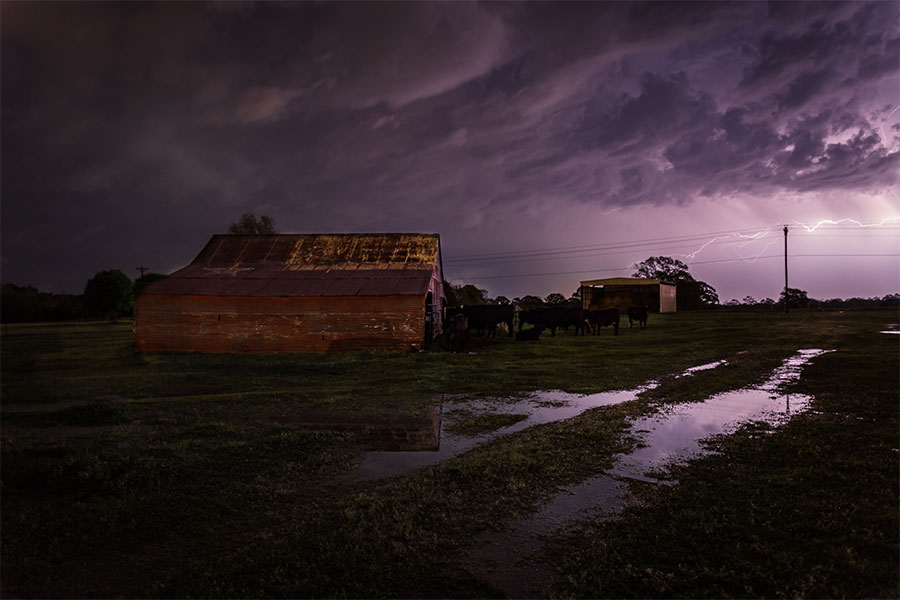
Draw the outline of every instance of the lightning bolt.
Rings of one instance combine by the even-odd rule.
[[[737,255],[741,260],[754,260],[763,254],[774,242],[770,242],[759,252],[752,256],[743,256],[739,249],[754,243],[767,236],[775,226],[769,226],[753,234],[735,233],[715,236],[701,245],[698,249],[686,254],[681,254],[675,255],[692,260],[710,245],[721,240],[729,240],[733,241],[732,247],[734,248]]]
[[[862,228],[881,227],[888,223],[900,221],[900,216],[895,216],[891,217],[887,217],[876,223],[864,223],[854,219],[846,218],[837,220],[823,219],[811,226],[800,222],[794,222],[795,225],[805,228],[809,233],[814,231],[823,225],[836,225],[844,223],[854,224]]]
[[[710,245],[721,240],[732,240],[731,246],[734,250],[739,260],[754,262],[772,246],[778,243],[778,235],[774,241],[767,242],[760,251],[745,255],[741,251],[741,249],[760,241],[782,226],[778,225],[769,225],[752,234],[738,233],[731,233],[723,235],[718,235],[705,242],[695,250],[689,253],[675,255],[685,258],[689,261],[693,260]],[[792,225],[803,228],[810,233],[814,232],[822,226],[829,225],[851,224],[861,228],[873,228],[882,227],[891,223],[900,222],[900,215],[883,218],[877,222],[869,223],[850,218],[835,219],[822,219],[812,224],[803,223],[795,220]]]
[[[733,241],[732,247],[740,260],[756,261],[768,248],[777,243],[778,239],[767,243],[761,251],[749,256],[744,256],[739,250],[768,236],[780,225],[769,225],[750,235],[738,233],[733,233],[715,236],[690,253],[675,255],[685,258],[689,261],[693,260],[710,245],[724,239]],[[802,223],[795,220],[792,225],[803,228],[809,233],[813,233],[822,226],[848,224],[855,225],[861,228],[876,228],[900,221],[900,216],[893,216],[884,218],[877,222],[867,223],[852,218],[832,219],[822,219],[812,224]],[[891,118],[900,110],[899,105],[884,117],[880,126],[882,142],[887,149],[888,137],[885,127]],[[890,189],[891,194],[900,201],[900,197],[894,189]]]

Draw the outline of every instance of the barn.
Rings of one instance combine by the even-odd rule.
[[[443,279],[439,234],[377,234],[214,235],[190,265],[147,286],[135,301],[135,342],[136,350],[217,353],[301,352],[328,352],[364,349],[422,349],[440,330],[443,301]]]
[[[655,279],[628,278],[620,277],[585,281],[581,281],[581,294],[583,308],[587,310],[598,310],[614,308],[624,311],[633,306],[646,306],[650,312],[676,312],[676,285]]]

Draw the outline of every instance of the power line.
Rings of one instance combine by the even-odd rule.
[[[690,235],[653,238],[623,242],[596,244],[588,244],[562,247],[514,251],[460,256],[444,259],[445,264],[500,261],[505,259],[511,262],[519,262],[511,259],[537,259],[543,257],[574,258],[586,256],[601,256],[605,254],[592,254],[607,250],[623,250],[628,249],[637,250],[643,248],[665,250],[671,247],[655,245],[685,242],[698,242],[721,244],[747,244],[758,241],[780,237],[780,233],[771,227],[722,231]],[[814,234],[818,237],[842,237],[889,238],[900,237],[900,235],[869,235],[858,233],[850,235],[822,234],[801,228],[794,231],[798,233]],[[843,225],[823,225],[818,228],[823,228],[859,231],[859,226]],[[893,226],[885,225],[879,229],[893,229]],[[761,233],[761,236],[748,235],[752,232]],[[686,248],[691,246],[678,246],[674,249]],[[723,237],[725,236],[742,236],[740,237]],[[578,254],[582,256],[565,256]]]
[[[518,250],[500,253],[495,253],[468,255],[462,255],[450,260],[444,262],[494,258],[500,258],[548,254],[553,253],[563,253],[577,251],[581,249],[587,251],[647,244],[656,242],[663,243],[702,240],[721,235],[735,235],[752,232],[763,232],[772,228],[756,228],[731,230],[716,232],[677,236],[670,236],[622,242],[597,244],[588,244],[551,248]]]
[[[599,269],[520,274],[510,275],[469,276],[470,280],[518,278],[535,277],[557,275],[580,274],[613,272],[634,270],[633,266],[619,268]],[[789,258],[832,257],[900,257],[900,252],[890,254],[792,254]],[[783,258],[783,254],[773,254],[760,257],[727,259],[691,262],[690,266],[708,264],[739,262],[754,262],[758,260],[777,258]]]
[[[485,259],[478,261],[471,259],[471,262],[502,264],[506,264],[524,262],[535,262],[555,260],[569,260],[626,254],[640,250],[640,246],[633,248],[624,248],[618,251],[608,252],[603,251],[599,252],[592,252],[575,256],[539,256],[520,258],[505,258]],[[661,252],[666,251],[688,249],[697,247],[696,243],[691,245],[671,246],[658,246],[646,247],[645,251]],[[469,266],[467,265],[458,265],[462,261],[445,260],[444,262],[460,267]],[[715,242],[719,244],[729,243],[734,244],[747,242],[736,242],[732,240]],[[770,236],[763,238],[757,238],[758,240],[767,239],[771,239],[776,236]]]

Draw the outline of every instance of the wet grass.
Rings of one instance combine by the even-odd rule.
[[[569,597],[897,597],[900,592],[900,529],[898,525],[898,362],[898,341],[866,331],[844,335],[834,342],[839,350],[817,358],[790,391],[815,396],[811,412],[796,417],[778,430],[761,424],[748,425],[733,435],[715,436],[708,444],[716,453],[671,469],[670,476],[680,483],[675,486],[634,485],[635,502],[617,522],[585,522],[579,531],[557,538],[548,559],[558,565],[560,575],[554,595]],[[700,378],[682,385],[714,390]],[[685,395],[673,389],[673,397]]]
[[[480,533],[501,528],[509,520],[530,514],[559,488],[598,473],[635,442],[623,436],[629,417],[649,413],[658,405],[758,383],[782,360],[804,346],[839,350],[815,360],[802,384],[831,410],[829,420],[852,425],[845,437],[827,428],[808,432],[794,453],[762,446],[761,452],[786,452],[784,462],[812,475],[788,489],[775,461],[756,459],[754,470],[736,473],[772,497],[785,489],[800,496],[822,515],[840,515],[844,509],[822,512],[828,500],[856,511],[857,521],[836,520],[821,544],[833,541],[865,558],[859,572],[889,592],[888,554],[876,565],[862,549],[876,526],[896,545],[897,535],[883,515],[896,512],[897,454],[890,455],[893,471],[884,470],[882,453],[896,447],[897,339],[877,352],[893,351],[894,363],[866,363],[881,341],[874,332],[897,317],[892,313],[799,313],[794,315],[708,314],[651,315],[650,327],[585,339],[562,335],[528,345],[504,339],[471,341],[470,354],[379,352],[324,356],[248,356],[142,355],[132,354],[130,324],[4,328],[2,339],[2,399],[17,409],[2,412],[2,596],[154,596],[277,597],[489,596],[498,594],[468,572],[467,549]],[[662,385],[633,403],[594,409],[571,420],[539,426],[493,441],[442,464],[387,481],[334,484],[359,461],[360,450],[347,434],[278,425],[276,417],[310,410],[384,414],[418,414],[445,394],[504,397],[546,388],[585,393],[631,388],[657,377]],[[591,596],[607,591],[590,586],[596,526],[572,540],[574,558],[554,557],[570,586],[556,589],[562,595]],[[832,475],[820,463],[844,453],[852,458],[832,462],[841,486],[889,483],[863,503],[828,495],[815,504],[816,486]],[[736,529],[722,543],[775,551],[787,536],[770,537],[780,522],[768,511],[757,511],[757,533]],[[718,517],[711,511],[721,494],[738,495],[737,488],[709,490],[700,478],[692,501],[699,524]],[[698,596],[734,591],[715,582],[730,580],[722,573],[717,581],[699,576],[679,594]],[[770,576],[773,585],[752,590],[825,590],[825,585],[793,588],[783,568]],[[680,380],[666,376],[722,358],[730,364]],[[756,444],[778,439],[779,433],[763,436],[746,434],[746,449],[733,460],[751,461]],[[855,454],[845,445],[866,426],[880,431]],[[840,587],[839,577],[829,570],[812,571],[817,581]],[[650,487],[640,498],[647,508],[666,492]],[[622,539],[642,539],[637,524]],[[99,399],[110,395],[131,400],[111,404]],[[785,551],[798,556],[805,547],[791,546]],[[711,470],[708,484],[723,475]],[[61,436],[60,426],[76,430]]]

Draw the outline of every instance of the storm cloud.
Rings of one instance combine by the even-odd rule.
[[[356,231],[438,231],[448,254],[579,244],[572,231],[549,231],[545,223],[583,222],[586,215],[657,209],[684,209],[742,198],[769,218],[786,197],[814,202],[845,190],[895,206],[900,146],[896,125],[900,62],[897,3],[348,3],[3,3],[2,8],[2,140],[2,279],[77,292],[94,272],[106,268],[171,270],[189,261],[212,233],[221,232],[244,211],[271,215],[283,232]],[[450,276],[478,278],[492,270],[455,272],[449,263]],[[535,240],[521,239],[520,229],[542,232]],[[534,284],[520,281],[510,295]]]

